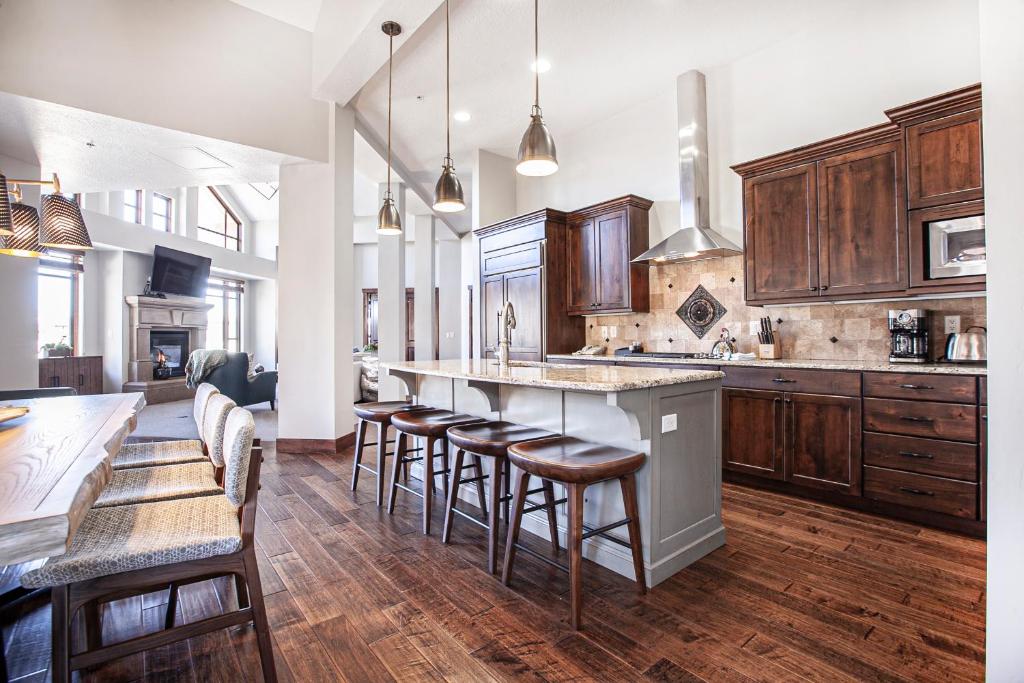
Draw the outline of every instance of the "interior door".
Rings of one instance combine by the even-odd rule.
[[[783,479],[785,475],[783,452],[783,416],[782,393],[774,391],[735,389],[722,389],[723,417],[723,468],[771,479]]]
[[[505,274],[505,297],[513,304],[516,320],[516,327],[511,333],[511,341],[510,356],[520,360],[543,360],[542,329],[542,299],[543,295],[542,268],[538,266]]]
[[[593,219],[587,219],[582,221],[570,223],[568,227],[568,257],[567,261],[569,290],[568,313],[573,314],[584,314],[592,312],[598,303],[597,280],[598,245],[595,236],[595,224]]]
[[[908,286],[906,209],[904,205],[905,187],[901,148],[897,141],[892,141],[828,158],[818,162],[818,226],[820,246],[820,292],[832,295],[905,290]]]
[[[504,301],[504,275],[499,274],[483,277],[482,303],[483,357],[494,357],[499,339],[498,328],[498,320]]]
[[[817,296],[819,283],[818,264],[817,191],[815,163],[810,163],[746,179],[744,183],[745,202],[745,284],[747,301],[755,301]]]
[[[848,397],[787,393],[785,397],[786,419],[786,479],[795,484],[856,495],[861,493],[862,438],[861,425],[861,402],[859,397]]]
[[[598,249],[596,272],[598,309],[603,310],[630,309],[629,292],[629,238],[625,211],[619,211],[598,217],[595,222],[595,232]]]

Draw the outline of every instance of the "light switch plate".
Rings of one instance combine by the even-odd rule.
[[[674,431],[677,429],[677,414],[672,414],[662,415],[661,433],[666,433]]]
[[[959,333],[961,330],[961,317],[958,315],[950,315],[944,317],[944,325],[945,329],[944,333],[947,334]]]
[[[758,321],[749,321],[749,333],[751,336],[755,336],[759,333],[760,329],[760,325]]]

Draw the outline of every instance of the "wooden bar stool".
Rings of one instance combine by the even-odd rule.
[[[507,450],[510,445],[526,441],[552,437],[556,435],[548,431],[503,421],[487,421],[448,428],[447,433],[449,442],[457,448],[453,470],[453,480],[446,504],[442,543],[449,544],[455,513],[488,530],[488,569],[492,574],[496,572],[497,556],[497,541],[499,522],[499,507],[503,508],[505,523],[509,522],[509,501],[511,497],[508,492],[509,472]],[[460,484],[476,483],[481,511],[485,521],[481,521],[456,507]],[[559,551],[553,486],[550,481],[544,481],[543,486],[527,493],[544,493],[545,504],[531,507],[528,512],[545,506],[548,510],[552,544],[555,554]],[[475,476],[463,480],[464,458],[467,452],[474,461],[469,467],[476,469]],[[492,458],[491,475],[485,474],[480,465],[480,456]],[[490,484],[489,513],[483,490],[483,482],[488,479]]]
[[[549,564],[568,571],[570,575],[570,622],[574,629],[580,629],[582,590],[582,541],[595,535],[631,548],[636,579],[641,594],[646,593],[646,587],[634,473],[643,465],[646,456],[641,453],[589,442],[571,437],[559,436],[552,438],[514,444],[508,447],[508,460],[519,469],[515,487],[512,518],[508,533],[502,580],[505,585],[509,584],[516,549],[521,550]],[[530,475],[566,485],[568,493],[568,536],[569,568],[565,567],[518,543],[518,538]],[[626,516],[624,520],[593,529],[583,524],[584,491],[592,484],[618,478],[620,483]],[[629,543],[610,535],[606,532],[624,525],[628,527]]]
[[[382,504],[385,475],[385,462],[387,457],[394,454],[387,452],[386,445],[395,441],[387,441],[387,432],[390,425],[392,416],[398,413],[427,409],[428,407],[405,401],[387,401],[383,402],[361,403],[353,406],[354,411],[359,420],[356,432],[356,439],[351,486],[352,491],[356,491],[360,469],[365,470],[377,477],[377,492],[376,503],[378,507]],[[370,446],[377,446],[377,462],[375,468],[362,464],[364,449]],[[366,434],[369,423],[377,424],[377,442],[366,443]]]
[[[484,421],[482,418],[441,409],[430,408],[394,414],[391,418],[391,423],[397,433],[396,457],[393,465],[387,512],[393,515],[396,490],[400,488],[423,498],[423,534],[430,534],[432,499],[435,490],[434,476],[442,475],[443,494],[447,497],[449,468],[448,457],[449,444],[447,436],[447,428]],[[416,461],[422,461],[424,467],[422,492],[398,483],[399,468]],[[420,456],[408,457],[408,436],[424,437],[426,441]],[[442,471],[434,471],[434,457],[442,456]],[[434,447],[439,441],[442,445],[441,453],[434,453]]]

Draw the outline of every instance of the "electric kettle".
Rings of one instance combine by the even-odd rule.
[[[953,362],[983,362],[987,360],[987,329],[979,326],[968,327],[966,332],[949,334],[947,339],[945,355],[947,360]],[[980,330],[980,332],[971,332],[971,330]]]

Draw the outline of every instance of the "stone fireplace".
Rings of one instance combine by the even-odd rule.
[[[123,387],[124,392],[139,391],[145,393],[147,402],[153,404],[190,398],[195,392],[185,386],[184,369],[189,354],[192,350],[205,348],[208,310],[213,306],[200,299],[188,298],[163,299],[143,296],[128,296],[125,300],[129,308],[128,351],[128,380]],[[168,379],[155,379],[154,369],[159,365],[161,354],[172,373]]]

